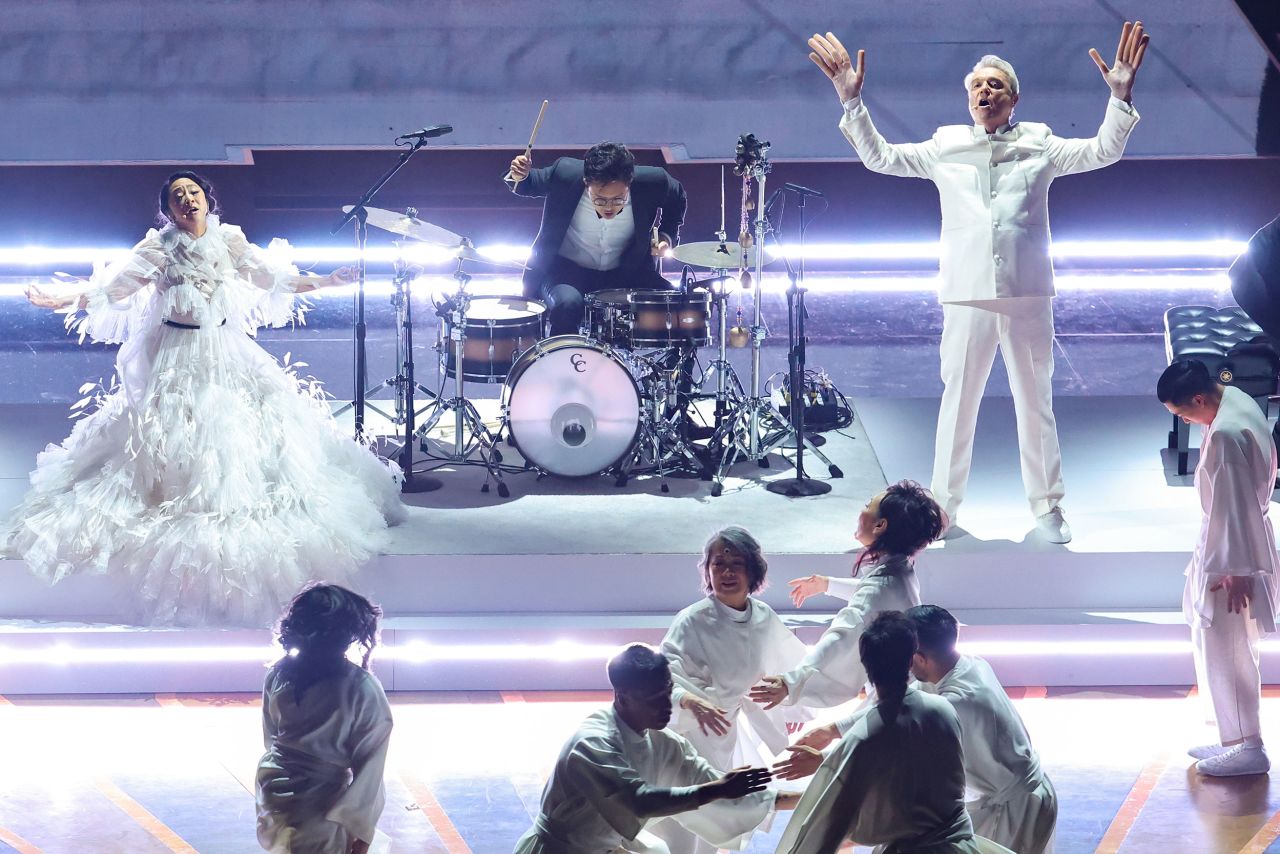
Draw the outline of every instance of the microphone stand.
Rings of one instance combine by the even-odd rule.
[[[772,480],[765,485],[768,491],[790,497],[798,497],[825,494],[831,491],[831,484],[808,477],[804,469],[804,451],[807,444],[817,454],[822,457],[804,433],[805,395],[804,381],[806,340],[805,323],[807,313],[804,302],[805,289],[803,284],[805,264],[804,249],[806,194],[798,193],[800,252],[798,268],[793,268],[787,255],[782,253],[790,282],[787,294],[789,346],[788,356],[790,395],[789,413],[796,451],[794,477]],[[832,476],[839,477],[838,469],[827,460]]]
[[[427,137],[419,137],[401,155],[396,163],[376,181],[344,215],[337,225],[330,232],[336,235],[350,221],[355,220],[355,236],[357,248],[357,286],[354,302],[355,313],[354,334],[354,386],[353,397],[349,405],[354,409],[354,438],[360,443],[365,443],[365,416],[367,388],[366,338],[367,334],[365,307],[367,272],[366,254],[368,233],[367,222],[367,206],[375,196],[390,180],[427,142]],[[441,488],[443,484],[439,479],[413,474],[412,469],[412,442],[408,441],[402,448],[398,461],[403,473],[402,492],[425,492]],[[408,389],[408,410],[412,413],[412,389]]]

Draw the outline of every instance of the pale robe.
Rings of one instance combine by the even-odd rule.
[[[749,597],[746,610],[739,613],[711,595],[681,611],[674,620],[662,644],[662,652],[668,659],[674,684],[673,697],[677,712],[669,728],[690,739],[700,754],[721,771],[743,766],[767,764],[785,750],[788,742],[787,723],[807,721],[811,716],[801,707],[776,707],[768,711],[748,698],[749,690],[765,676],[784,672],[799,665],[808,650],[766,602]],[[725,735],[704,734],[693,713],[678,706],[687,694],[698,697],[724,710],[732,725]]]
[[[1261,633],[1276,632],[1276,614],[1280,607],[1277,571],[1280,566],[1273,527],[1268,514],[1277,471],[1277,457],[1269,426],[1258,404],[1241,390],[1229,386],[1224,389],[1219,411],[1205,432],[1194,479],[1202,511],[1202,521],[1196,546],[1186,572],[1187,582],[1184,598],[1184,615],[1189,623],[1198,622],[1202,628],[1213,625],[1215,596],[1208,589],[1225,576],[1253,576],[1254,592],[1249,611]]]
[[[966,787],[978,796],[966,805],[976,835],[990,839],[1021,854],[1051,854],[1058,806],[1055,788],[1043,771],[1024,724],[989,665],[983,659],[963,655],[949,673],[934,685],[922,684],[922,691],[931,691],[949,702],[960,720]]]
[[[260,844],[269,851],[296,854],[324,854],[347,851],[354,839],[374,843],[376,825],[385,803],[383,778],[392,724],[390,708],[379,680],[371,673],[344,660],[341,672],[309,685],[298,704],[294,687],[284,676],[278,663],[266,675],[263,697],[263,722],[266,751],[259,764],[256,777],[257,831]]]
[[[885,854],[969,854],[1007,851],[999,845],[975,838],[964,803],[965,777],[959,720],[949,702],[909,687],[901,702],[883,701],[860,712],[844,737],[832,745],[797,806],[777,850],[779,854],[833,854],[846,839],[868,846],[885,846]]]
[[[770,766],[788,745],[787,723],[810,720],[809,710],[799,706],[778,706],[768,710],[748,698],[748,692],[765,676],[779,673],[798,665],[808,650],[766,602],[748,597],[746,609],[738,612],[711,595],[681,611],[674,619],[661,647],[668,659],[674,684],[673,701],[677,712],[669,728],[686,737],[712,766],[722,771],[742,766]],[[674,854],[714,853],[715,848],[667,819],[654,829]],[[690,694],[723,709],[731,724],[725,734],[704,733],[693,713],[680,707],[680,702]]]
[[[719,847],[739,850],[746,845],[755,829],[771,815],[775,798],[774,791],[757,792],[740,799],[717,801],[689,811],[686,798],[692,788],[723,777],[681,736],[668,730],[634,732],[610,707],[591,714],[565,744],[543,792],[540,812],[533,827],[517,843],[514,854],[602,854],[616,850],[649,854],[668,854],[667,845],[643,830],[652,820],[671,815],[685,828]]]
[[[788,688],[787,704],[799,704],[824,708],[842,704],[856,697],[867,684],[867,676],[860,660],[858,642],[863,631],[880,613],[891,610],[904,611],[921,603],[919,584],[911,559],[902,555],[891,555],[874,565],[864,566],[853,579],[830,579],[828,594],[848,599],[848,604],[836,614],[828,628],[798,666],[780,675]]]

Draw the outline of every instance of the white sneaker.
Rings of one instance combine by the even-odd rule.
[[[1054,507],[1051,511],[1038,517],[1036,522],[1037,530],[1044,539],[1051,543],[1062,544],[1070,542],[1072,538],[1071,530],[1060,507]]]
[[[1186,753],[1191,757],[1198,760],[1206,759],[1220,755],[1231,750],[1234,746],[1226,746],[1214,743],[1190,748]]]
[[[1238,744],[1221,754],[1197,762],[1196,771],[1202,775],[1220,777],[1266,774],[1270,769],[1270,763],[1264,747],[1247,747],[1243,744]]]

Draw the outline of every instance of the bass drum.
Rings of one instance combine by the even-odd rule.
[[[640,427],[640,390],[631,372],[610,348],[581,335],[562,335],[542,340],[516,358],[504,386],[504,403],[511,440],[528,462],[547,473],[573,477],[600,473],[622,461],[635,445]]]

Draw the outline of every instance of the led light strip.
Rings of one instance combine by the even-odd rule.
[[[1198,259],[1228,261],[1243,252],[1246,246],[1244,241],[1224,239],[1170,240],[1059,241],[1052,244],[1052,256],[1061,262],[1092,259],[1173,260]],[[923,242],[814,243],[806,246],[802,256],[807,260],[902,260],[937,261],[939,254],[937,241]],[[130,250],[124,247],[49,247],[33,245],[17,247],[0,247],[0,266],[85,265],[124,258]],[[456,256],[456,249],[407,242],[402,248],[375,246],[368,248],[366,258],[372,264],[389,264],[400,258],[415,263],[445,265]],[[357,260],[353,246],[292,247],[292,259],[299,264],[350,264]],[[520,261],[527,259],[531,247],[517,244],[491,244],[477,247],[477,253],[495,260]],[[782,244],[767,253],[773,258],[783,255],[792,260],[801,258],[799,247],[792,244]]]
[[[281,657],[280,647],[265,645],[217,646],[98,647],[76,646],[62,643],[37,647],[0,647],[0,666],[36,665],[55,666],[166,663],[217,664],[244,663],[269,663]],[[562,640],[546,643],[516,644],[437,644],[411,639],[405,643],[380,646],[375,658],[414,664],[469,662],[550,662],[605,661],[621,649],[619,644],[596,644]],[[1059,657],[1075,656],[1097,658],[1191,655],[1191,640],[1114,641],[1034,640],[961,641],[959,648],[962,652],[994,658]],[[1264,653],[1280,652],[1280,640],[1261,640],[1260,647]]]

